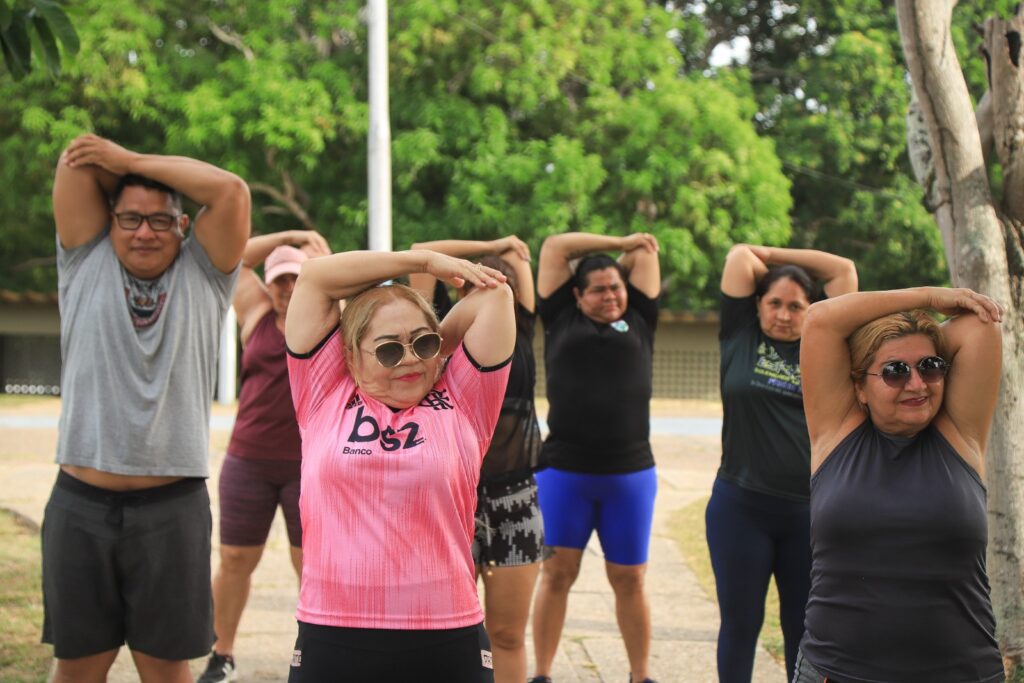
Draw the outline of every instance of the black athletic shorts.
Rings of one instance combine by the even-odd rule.
[[[490,643],[483,624],[448,630],[392,630],[331,627],[300,622],[288,683],[423,683],[427,681],[443,681],[447,683],[494,683]]]
[[[44,620],[42,641],[54,645],[54,657],[65,659],[84,657],[115,649],[126,643],[133,650],[165,660],[187,660],[207,655],[214,641],[210,576],[211,532],[212,525],[209,497],[204,479],[186,479],[167,485],[139,491],[117,492],[91,486],[61,471],[46,507],[42,528]]]

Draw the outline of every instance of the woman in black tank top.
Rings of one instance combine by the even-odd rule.
[[[812,305],[806,318],[801,356],[805,407],[811,446],[811,519],[812,583],[795,682],[850,681],[956,683],[1002,681],[1004,677],[985,567],[987,532],[984,457],[1000,379],[1002,310],[992,299],[969,290],[925,287],[898,291],[854,293]],[[923,308],[954,316],[938,325]]]

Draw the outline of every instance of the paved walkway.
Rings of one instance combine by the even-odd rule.
[[[670,513],[708,494],[718,463],[718,437],[713,435],[690,435],[680,426],[688,422],[662,412],[654,422],[654,448],[659,467],[659,488],[648,578],[653,623],[652,674],[662,683],[715,682],[715,642],[718,625],[717,611],[685,564],[667,529]],[[264,557],[255,574],[252,593],[235,643],[242,681],[285,681],[296,630],[292,614],[297,593],[295,576],[289,564],[283,520],[276,518]],[[613,597],[603,571],[602,555],[595,539],[585,553],[581,575],[570,597],[568,617],[552,677],[559,683],[605,682],[626,683],[629,669],[615,622]],[[57,435],[51,423],[59,408],[56,401],[39,401],[0,410],[0,497],[0,505],[39,522],[57,469],[53,462]],[[216,520],[216,478],[229,433],[220,427],[229,422],[230,411],[216,407],[211,444],[211,492]],[[785,671],[763,651],[759,649],[753,680],[757,683],[785,683]],[[113,683],[137,681],[128,653],[123,650],[109,679]],[[202,659],[192,663],[196,675],[204,668]],[[661,420],[672,429],[659,430]],[[701,419],[715,419],[713,415],[700,415]]]

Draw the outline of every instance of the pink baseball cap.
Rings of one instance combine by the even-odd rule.
[[[298,275],[304,262],[308,260],[308,255],[300,249],[286,245],[275,248],[267,258],[265,262],[265,283],[269,284],[281,275],[290,274]]]

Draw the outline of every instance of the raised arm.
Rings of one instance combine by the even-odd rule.
[[[310,260],[304,264],[292,294],[286,324],[286,341],[289,349],[296,353],[306,353],[322,340],[339,321],[340,311],[335,302],[359,293],[384,281],[416,273],[425,272],[458,288],[467,281],[480,288],[495,288],[506,279],[500,272],[464,260],[425,250],[396,252],[375,252],[361,251],[347,252]]]
[[[232,302],[235,310],[243,344],[248,338],[248,333],[272,306],[269,293],[262,279],[252,270],[265,261],[273,250],[284,245],[294,246],[306,252],[311,257],[330,255],[330,248],[324,238],[315,231],[292,230],[251,237],[247,242],[243,254],[241,271]]]
[[[654,237],[646,233],[637,233],[624,237],[575,232],[548,237],[543,243],[540,254],[537,281],[537,292],[540,297],[545,298],[549,297],[571,278],[573,272],[570,264],[574,260],[595,252],[612,251],[632,252],[637,249],[643,249],[656,255],[658,244]],[[630,282],[650,296],[656,296],[658,289],[654,288],[654,295],[648,292],[650,269],[648,265],[641,269],[638,279],[645,285],[640,287],[630,274]],[[625,262],[623,266],[634,265]]]
[[[530,262],[531,258],[529,246],[516,236],[512,235],[489,241],[463,240],[442,240],[413,244],[411,250],[429,250],[455,257],[467,259],[487,255],[496,255],[509,264],[515,273],[518,284],[515,294],[517,302],[528,311],[533,312],[535,305],[534,283]],[[436,278],[426,273],[415,273],[410,275],[410,285],[430,301],[433,294]]]
[[[973,457],[975,467],[983,476],[984,460],[990,428],[995,411],[1001,372],[1002,349],[1001,326],[984,320],[975,312],[964,312],[943,323],[943,337],[947,358],[951,365],[947,376],[942,410],[969,450],[968,457]]]
[[[938,287],[924,287],[902,290],[851,293],[812,304],[805,319],[801,345],[801,368],[804,403],[812,451],[812,473],[842,439],[864,419],[856,397],[847,338],[862,325],[885,315],[920,308],[932,309],[944,313],[969,312],[985,323],[1001,320],[1001,310],[991,299],[967,289],[950,289]]]
[[[516,335],[515,318],[512,308],[513,299],[511,289],[505,284],[485,289],[475,288],[455,305],[441,323],[441,333],[444,340],[444,354],[450,355],[460,339],[474,360],[482,366],[487,367],[502,363],[510,357],[514,347]]]
[[[720,283],[720,290],[726,295],[736,298],[744,298],[753,295],[756,290],[757,284],[768,272],[767,261],[767,248],[758,246],[743,244],[737,244],[732,247],[727,255]]]
[[[656,298],[660,293],[661,286],[660,265],[658,254],[658,243],[654,237],[646,233],[637,233],[626,237],[622,248],[623,252],[619,261],[628,274],[629,283],[642,292],[650,299]]]
[[[118,177],[103,168],[92,164],[72,166],[68,163],[67,150],[61,156],[57,165],[52,196],[55,222],[61,245],[66,249],[72,249],[88,242],[101,232],[110,221],[109,195],[115,190]]]
[[[67,163],[73,169],[91,165],[97,166],[116,177],[132,173],[147,177],[169,186],[202,206],[194,222],[194,235],[206,252],[214,266],[223,272],[230,272],[238,265],[250,232],[251,201],[248,188],[242,178],[204,162],[185,157],[142,154],[129,150],[101,137],[89,134],[76,138],[65,152]]]
[[[822,282],[827,296],[832,297],[856,291],[858,282],[855,264],[849,259],[818,250],[796,249],[739,244],[731,248],[726,260],[721,281],[721,291],[730,297],[741,298],[753,295],[758,283],[767,273],[769,265],[793,265],[801,267],[814,279]]]

